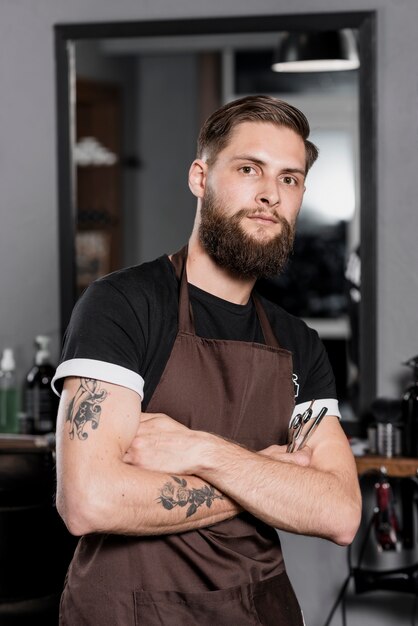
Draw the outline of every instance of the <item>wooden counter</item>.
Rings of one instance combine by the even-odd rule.
[[[355,456],[358,474],[363,474],[368,471],[373,470],[380,470],[381,468],[385,468],[387,475],[395,477],[401,477],[416,476],[418,472],[418,458],[393,457],[391,458],[374,455],[366,455],[362,456]]]
[[[54,447],[54,435],[32,435],[6,434],[0,433],[0,453],[4,451],[8,452],[15,451],[41,451],[41,452]]]

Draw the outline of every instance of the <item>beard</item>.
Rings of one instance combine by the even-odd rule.
[[[258,209],[242,209],[232,216],[228,216],[221,202],[217,200],[212,190],[208,189],[202,201],[199,235],[200,241],[206,251],[219,265],[239,277],[256,279],[277,276],[283,269],[293,248],[295,233],[295,224],[291,224],[276,212],[270,212],[281,226],[280,232],[272,238],[266,240],[261,238],[262,225],[260,229],[260,239],[246,233],[241,226],[241,221],[248,216],[262,212]]]

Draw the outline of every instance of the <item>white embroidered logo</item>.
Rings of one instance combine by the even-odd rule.
[[[295,394],[295,398],[297,398],[299,394],[299,387],[300,387],[298,382],[298,375],[294,373],[292,374],[292,378],[294,386]]]

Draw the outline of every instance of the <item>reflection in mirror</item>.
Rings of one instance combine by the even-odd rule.
[[[75,206],[76,297],[95,278],[123,266],[136,264],[182,247],[190,233],[195,207],[187,182],[188,168],[194,157],[197,134],[203,120],[222,103],[247,94],[266,93],[287,100],[302,110],[310,120],[312,141],[319,147],[320,157],[309,174],[293,255],[284,274],[263,284],[262,288],[291,312],[305,318],[319,333],[327,347],[334,369],[344,417],[350,420],[364,400],[358,394],[358,335],[353,336],[345,271],[351,253],[359,248],[365,210],[360,177],[360,70],[289,74],[272,72],[271,67],[279,32],[268,32],[177,36],[80,38],[74,41],[75,101],[75,133],[72,165],[75,173]],[[359,39],[359,30],[352,29],[354,37]]]

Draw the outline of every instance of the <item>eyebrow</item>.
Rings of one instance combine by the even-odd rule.
[[[266,165],[266,162],[254,156],[250,155],[244,155],[239,155],[232,157],[231,161],[250,161],[261,166]],[[299,168],[295,168],[287,167],[283,169],[283,173],[298,173],[305,177],[306,175],[306,171]]]

